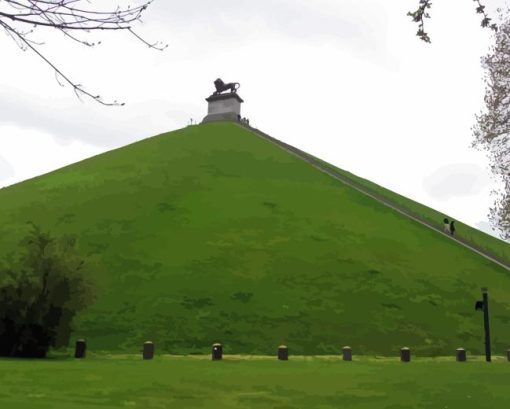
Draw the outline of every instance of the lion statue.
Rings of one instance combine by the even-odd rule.
[[[216,90],[213,94],[213,95],[217,95],[222,93],[222,92],[230,89],[231,94],[232,93],[237,92],[237,90],[240,86],[240,84],[236,82],[230,83],[225,83],[220,79],[222,78],[219,78],[214,81],[215,88],[216,86]]]

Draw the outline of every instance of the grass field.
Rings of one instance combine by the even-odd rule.
[[[71,234],[78,236],[78,251],[87,258],[86,272],[97,286],[97,301],[77,317],[72,338],[86,338],[91,350],[132,351],[148,339],[154,341],[159,351],[174,354],[207,353],[213,341],[224,343],[230,349],[224,353],[269,354],[281,343],[289,345],[293,354],[333,354],[340,345],[351,345],[355,353],[387,355],[406,344],[422,356],[446,355],[460,346],[474,353],[483,353],[483,314],[474,310],[474,302],[481,298],[480,286],[489,288],[492,339],[495,350],[503,351],[510,347],[510,273],[477,254],[322,173],[309,164],[247,130],[228,123],[212,123],[186,128],[149,138],[0,190],[0,257],[16,247],[18,239],[28,230],[27,221],[31,220],[56,236]]]
[[[223,361],[211,361],[209,356],[180,356],[158,355],[151,361],[143,361],[140,356],[93,354],[82,360],[60,357],[55,359],[33,360],[0,359],[0,406],[4,409],[77,409],[137,407],[147,409],[179,408],[230,409],[329,409],[504,409],[510,406],[510,392],[508,388],[510,365],[503,357],[498,357],[491,363],[483,362],[484,357],[468,357],[468,362],[456,363],[453,357],[433,358],[412,358],[411,363],[401,363],[398,357],[382,358],[353,356],[353,362],[343,362],[339,356],[300,357],[291,355],[288,361],[278,361],[274,356],[244,357],[224,355]]]

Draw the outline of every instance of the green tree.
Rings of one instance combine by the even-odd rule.
[[[68,345],[71,331],[71,323],[77,312],[87,307],[95,298],[92,284],[83,272],[85,262],[75,251],[76,239],[72,236],[65,236],[57,240],[31,222],[32,230],[20,243],[21,252],[17,254],[10,254],[0,268],[0,350],[0,356],[27,357],[45,357],[50,347],[59,347]]]

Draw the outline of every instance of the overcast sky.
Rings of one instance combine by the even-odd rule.
[[[433,42],[428,45],[416,37],[417,26],[405,13],[416,10],[419,0],[155,0],[135,27],[145,39],[170,44],[164,52],[152,50],[126,32],[102,32],[99,37],[87,36],[88,40],[101,39],[103,44],[90,49],[47,29],[38,28],[32,37],[47,41],[39,50],[71,78],[105,99],[126,102],[125,107],[105,107],[87,98],[78,100],[69,86],[59,87],[52,69],[30,51],[22,52],[8,36],[0,33],[2,60],[0,74],[0,188],[132,142],[186,126],[191,118],[200,122],[207,112],[206,98],[214,89],[213,82],[217,77],[242,83],[238,94],[244,99],[241,114],[262,131],[353,173],[452,216],[458,220],[492,234],[487,215],[496,197],[490,191],[503,189],[503,184],[492,177],[485,152],[470,148],[474,115],[483,109],[484,83],[480,57],[487,53],[493,41],[490,30],[481,28],[473,0],[435,0],[425,27]],[[91,1],[103,10],[120,5],[143,3],[142,1]],[[483,0],[490,15],[496,17],[496,7],[505,7],[505,0]]]

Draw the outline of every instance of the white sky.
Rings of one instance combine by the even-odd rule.
[[[493,41],[490,30],[480,28],[481,15],[476,14],[473,0],[435,0],[425,27],[433,42],[428,45],[415,36],[417,26],[405,13],[416,10],[419,0],[156,0],[145,13],[142,23],[134,26],[145,39],[170,44],[164,52],[150,49],[127,32],[102,32],[98,37],[86,36],[87,40],[102,39],[102,45],[90,49],[47,29],[38,28],[32,38],[47,40],[39,50],[71,78],[105,99],[127,102],[125,107],[105,107],[85,97],[80,103],[69,86],[59,87],[52,69],[30,51],[22,52],[10,38],[0,32],[1,55],[0,76],[0,186],[6,186],[159,133],[185,127],[191,118],[200,122],[207,112],[206,98],[214,89],[213,82],[217,77],[242,83],[238,94],[245,100],[241,112],[256,128],[351,172],[492,234],[486,217],[496,197],[490,191],[502,189],[503,185],[492,177],[486,153],[470,148],[474,115],[483,109],[484,83],[480,57],[487,53]],[[143,1],[91,1],[104,11],[120,4],[139,4]],[[496,19],[496,7],[505,7],[505,0],[483,0],[490,15]]]

